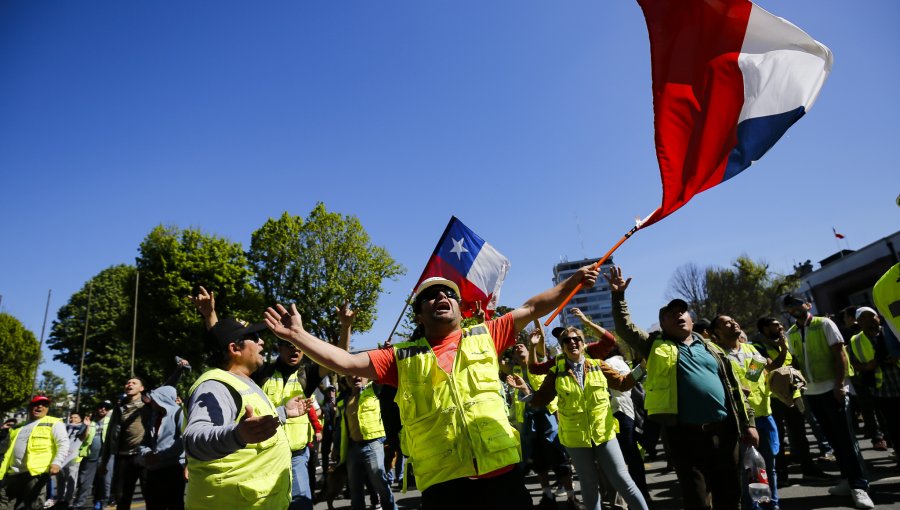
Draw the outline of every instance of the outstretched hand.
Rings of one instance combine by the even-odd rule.
[[[485,312],[481,305],[481,301],[475,301],[475,307],[473,311],[473,316],[479,324],[484,323],[485,319]]]
[[[617,266],[613,266],[608,273],[606,273],[602,276],[607,280],[609,287],[612,292],[623,292],[626,290],[632,279],[630,276],[626,281],[622,275],[621,267]]]
[[[302,319],[297,309],[295,304],[291,304],[291,309],[290,313],[282,304],[276,304],[275,308],[269,307],[264,313],[264,321],[267,326],[278,338],[289,341],[291,337],[304,333]]]
[[[506,382],[511,387],[525,391],[527,390],[527,386],[523,378],[516,374],[507,375]]]
[[[577,317],[577,318],[583,322],[587,321],[587,317],[585,315],[580,309],[576,307],[572,307],[569,311]]]
[[[190,301],[197,309],[203,317],[208,318],[215,312],[215,300],[214,293],[207,291],[204,287],[200,286],[198,296],[189,296]]]
[[[284,405],[286,417],[291,418],[306,415],[312,406],[312,397],[308,398],[304,398],[301,394],[288,400]]]
[[[240,440],[247,444],[258,443],[263,441],[273,436],[276,432],[279,425],[279,421],[277,417],[272,415],[260,416],[255,416],[252,406],[248,405],[245,408],[245,413],[236,427],[236,431]]]
[[[584,288],[592,288],[601,272],[592,265],[588,265],[590,266],[585,266],[579,269],[578,272],[581,276],[581,283]]]
[[[347,300],[339,307],[335,307],[335,309],[342,327],[347,327],[352,325],[354,321],[357,314],[356,310],[351,310],[349,301]]]

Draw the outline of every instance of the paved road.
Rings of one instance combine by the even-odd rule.
[[[900,472],[897,468],[897,461],[892,452],[878,452],[872,449],[870,440],[859,438],[864,458],[867,462],[871,487],[869,493],[878,509],[900,509]],[[781,508],[785,510],[798,509],[802,510],[819,509],[825,510],[853,508],[850,497],[837,497],[829,495],[827,489],[834,483],[824,482],[813,485],[793,485],[780,489]],[[674,472],[665,472],[665,460],[661,459],[647,465],[647,480],[654,503],[653,510],[673,510],[680,509],[680,493]],[[412,490],[404,494],[395,491],[398,507],[403,510],[418,508],[421,494],[417,491]],[[533,474],[525,480],[536,504],[540,498],[540,489],[536,478]],[[833,462],[821,461],[820,466],[828,472],[838,475],[837,465]],[[341,499],[334,501],[334,509],[349,509],[349,501]],[[792,479],[800,479],[799,466],[791,466]],[[327,510],[327,504],[323,502],[315,505],[315,510]],[[562,496],[558,500],[560,509],[564,508]],[[815,444],[814,439],[810,436],[811,444]],[[576,491],[580,489],[576,480]]]

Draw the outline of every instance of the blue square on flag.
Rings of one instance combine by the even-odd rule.
[[[457,220],[458,221],[452,221],[447,233],[440,246],[437,253],[444,262],[452,266],[463,276],[467,275],[483,245],[485,242]]]

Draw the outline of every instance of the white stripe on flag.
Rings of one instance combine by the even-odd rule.
[[[495,249],[490,244],[485,242],[475,259],[466,277],[471,282],[484,292],[487,295],[494,294],[494,303],[499,294],[499,291],[510,265],[509,260]]]

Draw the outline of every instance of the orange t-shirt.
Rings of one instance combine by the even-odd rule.
[[[377,374],[377,383],[398,387],[399,379],[395,355],[393,348],[370,350],[368,354]],[[494,343],[495,349],[498,355],[516,343],[516,331],[512,314],[507,313],[498,319],[484,322]],[[462,330],[457,330],[446,337],[429,342],[441,368],[448,373],[452,372],[453,364],[458,348],[458,344],[462,334]],[[489,478],[501,475],[510,471],[515,465],[511,465],[491,472],[480,475],[476,478]]]

